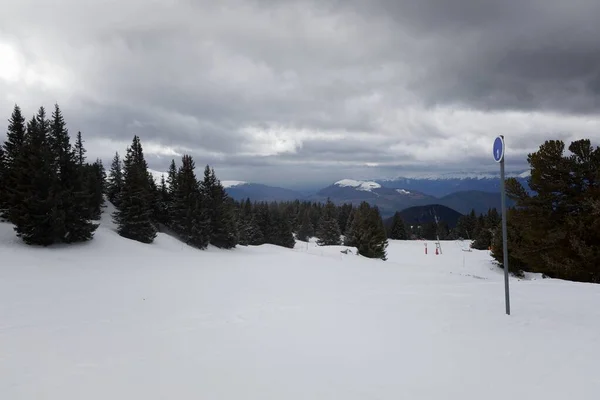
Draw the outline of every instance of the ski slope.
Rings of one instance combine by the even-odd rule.
[[[161,233],[151,246],[120,238],[107,215],[91,243],[48,249],[27,247],[14,237],[11,225],[0,223],[0,399],[145,399],[510,399],[597,399],[600,392],[600,286],[531,277],[525,280],[511,279],[513,316],[504,315],[503,274],[491,262],[488,252],[466,251],[466,243],[442,242],[442,255],[434,255],[435,245],[429,242],[429,255],[424,255],[424,242],[390,242],[387,262],[341,253],[343,246],[327,248],[299,242],[293,251],[269,245],[228,250],[196,251]]]

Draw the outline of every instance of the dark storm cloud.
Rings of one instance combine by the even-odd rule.
[[[596,20],[600,12],[600,1],[490,0],[290,0],[230,0],[226,1],[126,0],[114,3],[99,2],[22,0],[6,4],[0,17],[0,77],[0,105],[7,117],[15,101],[30,115],[39,105],[61,104],[71,131],[83,130],[91,155],[108,159],[116,150],[122,153],[134,134],[141,135],[152,168],[162,170],[183,152],[194,155],[199,166],[209,162],[225,174],[222,178],[284,182],[317,178],[401,173],[418,169],[484,169],[490,167],[489,146],[495,135],[506,134],[512,164],[522,166],[526,155],[547,138],[569,139],[597,135],[600,126],[600,25]]]

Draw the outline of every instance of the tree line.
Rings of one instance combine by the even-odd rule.
[[[10,118],[6,141],[0,147],[0,216],[13,224],[17,235],[27,244],[48,246],[53,244],[90,241],[98,227],[105,196],[116,207],[112,217],[120,236],[144,243],[152,243],[160,230],[172,234],[191,246],[204,250],[209,244],[225,249],[231,249],[238,245],[253,245],[270,244],[291,248],[299,241],[317,236],[319,245],[345,245],[357,247],[359,254],[373,258],[386,259],[387,236],[378,209],[365,202],[357,207],[348,204],[337,206],[328,200],[326,204],[295,201],[291,202],[252,203],[249,199],[239,202],[230,198],[212,168],[207,165],[200,180],[196,176],[194,159],[189,155],[183,155],[179,167],[173,159],[168,172],[158,184],[149,172],[140,138],[135,135],[123,158],[116,152],[107,175],[100,159],[90,164],[86,160],[83,136],[79,131],[73,144],[60,108],[57,104],[49,119],[43,106],[27,123],[17,104]]]

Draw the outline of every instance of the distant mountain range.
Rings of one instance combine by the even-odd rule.
[[[252,201],[291,201],[295,200],[324,202],[328,198],[337,203],[351,203],[357,205],[364,201],[379,207],[384,218],[391,216],[394,212],[417,206],[436,205],[448,207],[462,214],[468,213],[473,209],[478,213],[485,213],[490,208],[500,208],[500,198],[499,194],[500,180],[498,175],[488,174],[465,173],[430,176],[362,181],[363,180],[344,179],[326,187],[308,194],[285,188],[241,181],[221,181],[231,198],[240,201],[248,198]],[[506,177],[514,177],[528,189],[527,179],[529,172],[508,173]],[[159,181],[161,172],[151,171],[154,177]]]
[[[500,192],[500,181],[499,174],[487,174],[466,173],[462,174],[451,174],[424,176],[408,178],[404,177],[400,177],[390,180],[374,180],[383,186],[391,188],[400,188],[417,191],[433,196],[442,197],[456,192],[465,191]],[[520,181],[526,188],[528,187],[527,180],[530,175],[529,171],[513,173],[507,173],[506,177],[513,177]]]
[[[476,213],[485,213],[491,208],[500,209],[500,198],[499,191],[493,192],[488,192],[477,190],[457,191],[442,197],[437,197],[412,189],[387,187],[375,181],[358,181],[345,179],[337,182],[321,190],[311,197],[311,200],[322,201],[329,198],[336,203],[351,203],[357,205],[364,200],[379,207],[382,216],[387,217],[394,213],[414,206],[437,205],[448,207],[462,214],[468,213],[474,209]]]

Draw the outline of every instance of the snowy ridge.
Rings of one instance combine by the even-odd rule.
[[[396,189],[396,192],[400,194],[410,194],[411,192],[404,189]]]
[[[151,169],[148,169],[148,171],[152,176],[156,184],[159,185],[161,184],[161,181],[163,174],[166,182],[167,174],[167,173]]]
[[[225,181],[221,181],[221,183],[224,188],[229,188],[244,185],[248,184],[247,182],[241,181],[227,180]]]
[[[402,180],[454,180],[475,179],[479,180],[494,179],[499,179],[499,172],[449,172],[447,173],[436,173],[414,174],[408,174],[404,176],[399,176],[395,178],[390,178],[378,179],[379,181],[384,182]],[[514,171],[506,173],[506,177],[515,177],[526,178],[530,176],[530,170],[524,171]]]
[[[381,185],[375,182],[371,181],[361,181],[349,179],[343,179],[334,183],[335,186],[344,187],[352,187],[358,190],[365,191],[371,191],[375,189],[381,188]]]

